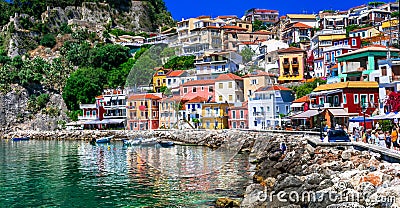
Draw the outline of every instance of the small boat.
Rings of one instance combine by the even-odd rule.
[[[14,137],[13,136],[12,141],[27,141],[31,138],[29,137]]]
[[[154,138],[151,138],[143,139],[141,143],[142,146],[147,146],[154,145],[158,143],[156,138],[152,137]]]
[[[163,147],[169,147],[174,146],[174,142],[172,141],[160,141],[159,144]]]
[[[140,138],[134,138],[136,139],[124,140],[123,141],[124,145],[136,146],[141,144],[142,143],[142,139]]]
[[[110,136],[108,137],[103,137],[99,139],[96,139],[96,143],[109,143],[114,136]]]

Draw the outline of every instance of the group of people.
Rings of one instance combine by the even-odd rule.
[[[353,137],[354,141],[361,141],[365,143],[373,144],[377,145],[391,149],[398,150],[400,149],[399,140],[399,126],[397,125],[394,126],[391,131],[383,131],[379,126],[379,124],[377,124],[374,129],[369,129],[364,131],[363,127],[354,127],[353,132]]]

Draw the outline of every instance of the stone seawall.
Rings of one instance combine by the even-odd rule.
[[[87,130],[61,131],[36,131],[28,130],[26,131],[22,131],[10,132],[2,135],[2,139],[10,139],[14,137],[24,137],[28,136],[32,139],[49,140],[90,140],[93,138],[98,138],[110,136],[114,136],[113,140],[120,140],[140,137],[147,138],[155,137],[161,140],[169,140],[174,141],[179,144],[194,145],[202,145],[216,148],[230,140],[233,139],[243,145],[243,149],[249,150],[251,147],[254,140],[258,138],[267,136],[268,135],[254,132],[246,132],[230,130],[203,130],[199,131],[175,130],[133,131],[126,131],[120,130],[116,131],[108,130],[110,131]]]

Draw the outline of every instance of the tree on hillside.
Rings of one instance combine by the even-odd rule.
[[[245,46],[247,47],[244,47],[240,53],[240,54],[242,57],[244,63],[248,63],[248,62],[252,61],[252,57],[253,57],[255,53],[249,46]]]
[[[164,68],[166,68],[176,70],[185,70],[189,69],[194,68],[194,66],[195,56],[191,55],[193,56],[175,56],[171,58],[164,64]]]
[[[385,2],[372,1],[374,2],[369,2],[368,5],[373,7],[376,8],[377,7],[385,4]]]
[[[100,67],[104,69],[109,71],[110,70],[118,67],[123,63],[127,61],[129,57],[129,48],[116,44],[117,45],[111,44],[106,44],[106,45],[98,47],[93,48],[90,52],[89,58],[89,62],[90,66],[97,68]]]
[[[311,93],[318,85],[326,84],[326,81],[318,78],[312,82],[308,82],[298,86],[294,86],[290,87],[296,94],[296,98],[300,98]]]
[[[265,30],[266,28],[266,27],[263,23],[262,21],[256,19],[256,21],[255,19],[252,25],[253,29],[253,31]]]
[[[69,110],[78,110],[80,103],[86,104],[87,103],[95,103],[95,97],[102,93],[104,83],[107,83],[107,73],[104,69],[98,68],[93,68],[87,67],[89,68],[80,68],[73,73],[72,73],[70,77],[67,81],[62,94],[64,100]]]

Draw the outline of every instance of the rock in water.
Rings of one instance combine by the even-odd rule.
[[[216,207],[222,208],[235,207],[240,207],[240,203],[236,200],[231,199],[227,198],[218,198],[216,202]]]

